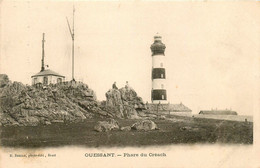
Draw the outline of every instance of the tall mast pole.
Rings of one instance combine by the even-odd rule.
[[[74,17],[75,9],[73,4],[73,20],[72,35],[72,80],[75,81],[74,74],[74,34],[75,36],[74,31]]]
[[[72,30],[70,25],[68,19],[66,16],[68,26],[72,39],[72,81],[75,81],[74,74],[74,36],[75,38],[74,29],[74,17],[75,9],[73,4],[73,19]]]
[[[45,55],[44,50],[44,46],[45,38],[44,40],[45,33],[43,33],[42,46],[42,62],[41,71],[44,71],[45,70],[44,63],[44,57]]]

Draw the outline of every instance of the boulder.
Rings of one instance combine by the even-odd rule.
[[[94,126],[94,130],[98,132],[105,132],[113,130],[115,130],[119,129],[119,126],[117,121],[113,119],[109,119],[108,121],[98,121],[97,125]]]
[[[143,131],[154,130],[159,129],[155,123],[153,121],[149,120],[142,120],[140,121],[139,121],[135,123],[131,126],[131,129],[136,130],[145,130]]]
[[[45,123],[43,124],[47,125],[51,125],[51,122],[49,121],[45,121]]]
[[[130,131],[131,129],[131,127],[129,126],[125,126],[127,127],[121,127],[120,130],[123,131]]]
[[[199,131],[199,128],[195,127],[185,126],[183,127],[181,127],[180,130],[183,131]]]
[[[158,119],[163,120],[167,119],[166,118],[166,117],[167,116],[162,115],[158,116]]]

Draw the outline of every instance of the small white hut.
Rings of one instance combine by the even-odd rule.
[[[41,71],[40,72],[36,74],[31,77],[32,79],[32,85],[39,83],[42,83],[44,85],[54,84],[64,82],[65,80],[65,76],[63,76],[49,69]]]

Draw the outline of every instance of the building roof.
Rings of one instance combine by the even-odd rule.
[[[203,114],[206,115],[204,114],[209,115],[237,115],[237,112],[236,111],[228,110],[202,110],[198,113],[201,114]]]
[[[186,106],[181,103],[179,104],[147,104],[147,108],[151,111],[165,111],[170,112],[168,111],[175,112],[189,112],[193,111]]]
[[[64,76],[59,74],[49,69],[43,71],[41,71],[38,73],[30,77],[43,76],[50,75],[62,77],[66,77]]]

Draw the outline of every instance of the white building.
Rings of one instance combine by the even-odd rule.
[[[45,85],[60,83],[65,81],[65,76],[63,76],[49,69],[46,70],[42,71],[40,71],[40,72],[36,74],[31,77],[32,79],[32,85],[39,83],[41,83]]]

